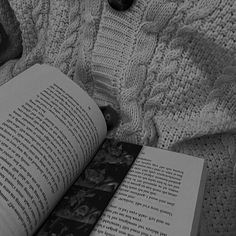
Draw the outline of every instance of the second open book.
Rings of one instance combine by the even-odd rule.
[[[106,140],[106,124],[102,113],[93,100],[77,85],[58,70],[46,65],[35,65],[0,87],[0,224],[1,236],[23,236],[32,235],[36,232],[41,235],[85,235],[87,231],[93,235],[139,235],[192,236],[197,234],[199,220],[206,176],[204,160],[198,158],[149,147],[141,147],[137,145]],[[93,200],[93,196],[98,196],[101,202],[105,201],[107,192],[115,186],[119,185],[111,168],[104,168],[100,169],[92,168],[86,171],[84,169],[95,154],[96,164],[104,162],[104,154],[115,169],[120,164],[120,157],[129,166],[127,175],[103,213],[99,206],[87,204],[86,200],[98,201],[97,197]],[[86,217],[92,212],[102,215],[93,229],[85,231],[80,230],[93,225]],[[90,182],[90,193],[85,189],[89,186],[83,185],[87,177]],[[75,181],[84,170],[82,185],[81,180]],[[92,190],[90,181],[94,183]],[[44,222],[44,227],[38,232]],[[113,153],[124,153],[118,155]],[[104,194],[104,199],[100,198]]]

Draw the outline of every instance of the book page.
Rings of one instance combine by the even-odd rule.
[[[88,163],[98,147],[106,136],[106,125],[101,111],[89,96],[77,85],[58,70],[45,65],[36,65],[0,87],[0,107],[1,111],[0,116],[0,170],[0,228],[4,235],[19,236],[31,235],[45,219],[58,201],[70,186],[86,164]]]
[[[206,175],[204,167],[204,160],[185,155],[148,147],[144,147],[141,153],[136,160],[124,181],[117,192],[94,229],[92,236],[103,235],[107,235],[111,236],[120,235],[134,236],[138,235],[173,236],[179,235],[184,236],[197,235],[197,229],[196,224],[199,220],[199,213],[201,209],[201,205]]]

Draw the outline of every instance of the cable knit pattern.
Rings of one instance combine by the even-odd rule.
[[[107,1],[97,0],[8,0],[19,23],[22,34],[23,54],[19,60],[8,61],[0,67],[0,85],[14,76],[37,62],[50,64],[58,68],[86,90],[99,105],[111,105],[120,113],[121,121],[118,127],[108,135],[122,140],[164,148],[206,159],[208,170],[208,175],[200,225],[200,236],[236,236],[236,69],[236,0],[136,0],[128,11],[119,12],[111,8]],[[9,36],[12,40],[15,36],[9,31]]]
[[[217,107],[211,103],[206,103],[208,95],[214,91],[213,86],[215,80],[221,73],[222,68],[231,64],[234,58],[230,51],[220,43],[225,39],[219,40],[219,35],[222,36],[222,32],[219,30],[216,40],[206,29],[208,25],[201,19],[195,18],[196,21],[192,21],[191,24],[187,24],[189,17],[188,16],[178,28],[176,35],[170,43],[164,58],[164,64],[157,76],[157,82],[150,94],[150,98],[148,102],[159,108],[155,117],[155,124],[163,134],[168,133],[177,133],[173,136],[169,136],[170,140],[166,140],[166,135],[159,137],[159,147],[168,148],[174,143],[179,142],[184,139],[206,134],[220,132],[224,129],[228,130],[230,128],[227,124],[228,120],[232,129],[235,125],[234,119],[229,120],[222,117],[222,113],[221,109],[214,109]],[[224,10],[217,13],[221,18],[226,14],[230,16],[230,9],[225,5],[219,7]],[[221,22],[222,26],[227,28],[227,22]],[[211,8],[210,14],[215,17]],[[214,112],[209,111],[211,107]],[[213,120],[217,121],[217,123],[211,122]],[[191,98],[191,102],[186,101]],[[196,7],[192,8],[196,11]],[[211,19],[211,15],[207,16]],[[159,81],[163,82],[160,85]],[[220,100],[218,96],[219,104]]]
[[[45,51],[44,45],[46,40],[46,36],[45,31],[47,27],[48,20],[48,16],[49,2],[46,0],[35,0],[34,2],[29,0],[21,2],[13,0],[9,0],[10,3],[13,9],[16,13],[16,16],[20,24],[20,28],[22,33],[23,49],[23,54],[21,58],[17,61],[13,71],[11,75],[15,76],[29,67],[36,63],[41,63]]]
[[[136,3],[128,12],[117,12],[110,7],[107,2],[105,3],[104,10],[101,20],[97,36],[97,40],[94,46],[92,61],[93,76],[97,78],[94,82],[95,89],[94,96],[101,105],[105,103],[110,103],[118,109],[119,109],[118,102],[124,80],[124,74],[127,63],[131,63],[130,61],[136,38],[138,34],[139,25],[143,16],[148,1],[136,1]]]
[[[150,65],[148,74],[146,82],[146,86],[144,86],[143,95],[145,98],[143,106],[145,112],[143,125],[144,137],[144,143],[155,143],[156,135],[154,131],[155,127],[154,117],[156,113],[156,109],[160,109],[159,101],[164,96],[165,92],[170,84],[170,79],[169,79],[174,72],[177,68],[177,61],[180,51],[170,49],[167,43],[171,41],[170,40],[171,35],[175,34],[179,25],[183,19],[184,13],[188,11],[189,5],[192,3],[188,2],[187,3],[181,4],[170,19],[169,24],[160,32],[159,41],[156,50],[155,55]],[[176,7],[172,2],[172,8]],[[158,29],[156,26],[156,31],[158,34]],[[174,42],[178,42],[177,37]],[[160,76],[156,76],[159,72]],[[158,22],[155,23],[158,24]]]
[[[93,82],[92,67],[92,49],[94,48],[95,38],[96,40],[100,19],[101,19],[102,7],[103,2],[98,0],[91,0],[85,3],[83,9],[83,21],[80,42],[80,46],[79,44],[77,56],[76,78],[80,78],[80,82],[82,82],[85,87],[85,88],[90,95],[92,95],[94,90]]]
[[[78,1],[70,1],[71,5],[70,6],[71,10],[69,16],[69,24],[66,31],[65,35],[65,39],[60,50],[59,55],[59,56],[54,63],[54,65],[60,68],[60,70],[64,72],[64,73],[68,73],[69,67],[69,66],[68,62],[71,61],[73,53],[74,47],[78,38],[78,35],[80,23],[80,17],[81,17],[79,13],[80,2]]]

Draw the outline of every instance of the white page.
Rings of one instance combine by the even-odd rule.
[[[0,230],[4,235],[19,236],[31,235],[43,221],[55,205],[91,158],[98,147],[106,136],[106,125],[101,111],[92,99],[77,85],[58,70],[54,68],[44,65],[36,65],[0,87],[0,181]]]
[[[141,153],[133,165],[130,171],[101,218],[98,222],[91,236],[104,235],[125,235],[134,236],[139,235],[176,236],[193,236],[197,235],[197,224],[200,212],[206,174],[203,159],[198,158],[185,155],[148,147],[144,147]]]

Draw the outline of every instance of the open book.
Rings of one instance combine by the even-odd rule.
[[[137,145],[125,143],[118,143],[106,139],[106,123],[102,112],[92,99],[77,85],[58,70],[46,65],[36,65],[0,87],[0,181],[0,235],[7,236],[26,236],[35,234],[42,235],[86,235],[78,233],[84,226],[85,221],[89,224],[88,216],[84,221],[81,216],[91,210],[101,217],[98,221],[89,220],[96,224],[90,235],[135,235],[192,236],[197,234],[206,175],[206,168],[202,159],[149,147],[141,147]],[[124,180],[110,202],[106,198],[106,192],[111,192],[120,185],[113,177],[118,165],[123,166],[118,171],[125,169],[128,174],[123,173]],[[95,167],[105,161],[114,167],[107,176],[108,169],[86,168]],[[97,209],[89,209],[88,205],[83,203],[86,197],[98,203]],[[105,212],[99,211],[99,204],[105,203],[109,206],[104,206]],[[55,234],[53,224],[59,232]],[[90,185],[89,194],[86,189]],[[98,192],[94,200],[94,192]],[[72,208],[68,213],[68,206]],[[123,161],[118,161],[118,156]],[[105,197],[100,199],[101,195]]]

